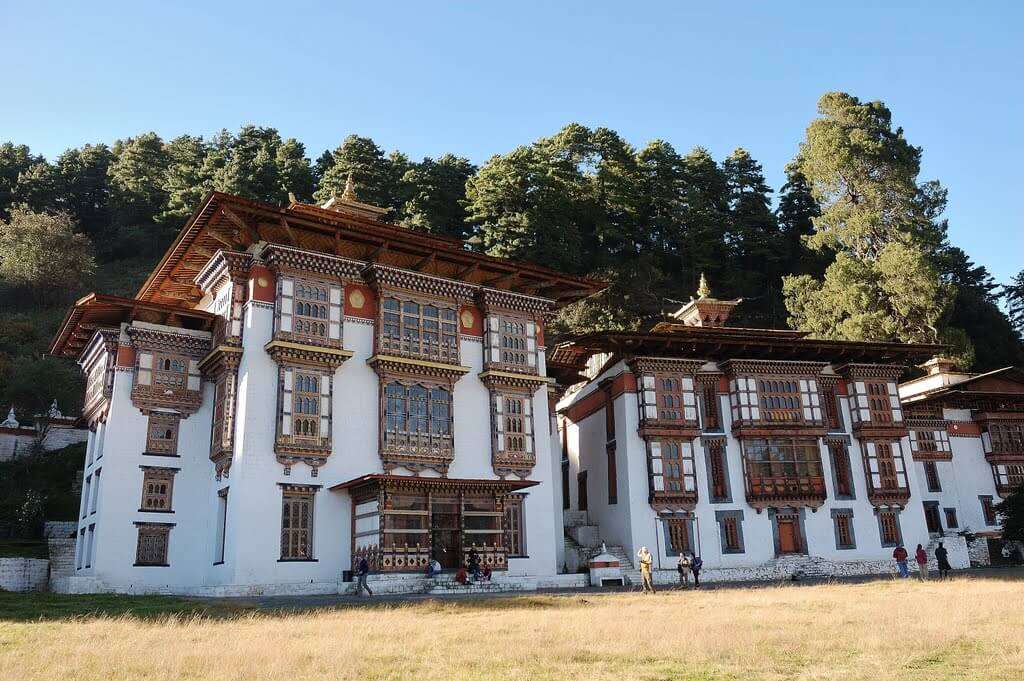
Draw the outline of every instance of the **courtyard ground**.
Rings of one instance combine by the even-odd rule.
[[[404,601],[365,601],[356,606],[345,603],[310,609],[267,610],[245,600],[201,601],[174,598],[0,594],[0,679],[288,679],[332,678],[385,679],[922,679],[1021,679],[1024,673],[1024,582],[1016,571],[995,571],[938,582],[895,581],[660,592],[653,596],[627,592]]]

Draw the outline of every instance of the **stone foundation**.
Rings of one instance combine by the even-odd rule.
[[[44,559],[20,558],[0,558],[0,590],[16,592],[23,592],[44,591],[47,587],[49,572],[49,561]]]

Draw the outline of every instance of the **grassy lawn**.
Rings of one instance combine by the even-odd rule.
[[[488,600],[425,601],[332,608],[290,613],[258,612],[215,603],[198,608],[195,601],[168,598],[68,597],[0,597],[0,678],[31,680],[61,678],[132,679],[301,679],[324,678],[393,679],[834,679],[1020,679],[1024,663],[1024,581],[996,578],[958,578],[945,582],[891,581],[853,584],[637,594],[540,595]],[[92,611],[97,615],[60,618],[65,613]],[[34,607],[42,619],[25,614]]]

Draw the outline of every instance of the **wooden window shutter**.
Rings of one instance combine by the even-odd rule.
[[[342,307],[343,291],[340,286],[331,286],[329,289],[329,332],[328,336],[330,340],[340,340],[342,336]]]
[[[893,422],[902,422],[902,410],[896,384],[892,382],[888,382],[888,390],[892,414]]]
[[[292,333],[294,282],[293,278],[283,277],[280,280],[279,307],[279,331]]]
[[[503,412],[504,404],[504,397],[499,393],[492,393],[492,398],[494,406],[494,412],[495,416],[494,421],[495,425],[496,443],[497,451],[503,451],[505,441]]]
[[[651,472],[652,484],[654,491],[664,491],[664,483],[662,465],[662,444],[658,441],[654,441],[650,442]]]
[[[655,388],[656,384],[654,376],[645,374],[642,378],[642,387],[643,385],[641,404],[642,402],[642,416],[646,419],[657,419],[658,413],[656,394]]]
[[[531,321],[526,323],[527,343],[527,360],[530,367],[537,367],[537,349],[536,334],[537,328],[535,323]]]
[[[532,416],[532,399],[530,395],[523,398],[523,423],[525,451],[528,453],[533,453],[533,439]]]
[[[191,358],[188,363],[187,389],[191,391],[200,391],[202,378],[199,368],[199,361]]]
[[[320,436],[321,440],[330,441],[331,433],[331,396],[332,380],[331,376],[324,374],[319,374],[320,390],[319,408],[320,418]]]
[[[292,436],[292,425],[293,371],[290,367],[283,370],[281,409],[281,426],[280,431],[283,436]]]
[[[140,385],[152,385],[153,354],[146,352],[140,352],[138,355],[136,381]]]
[[[487,343],[489,350],[490,361],[496,363],[501,361],[500,336],[500,319],[495,314],[487,317]]]

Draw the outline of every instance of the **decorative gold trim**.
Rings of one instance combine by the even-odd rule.
[[[457,377],[467,374],[471,371],[471,367],[417,359],[381,354],[375,354],[366,360],[367,364],[374,367],[376,371],[414,373],[425,373],[429,375],[443,375]]]
[[[304,364],[335,369],[355,354],[353,351],[317,345],[312,345],[280,340],[271,340],[264,347],[267,353],[278,363],[286,362]]]

